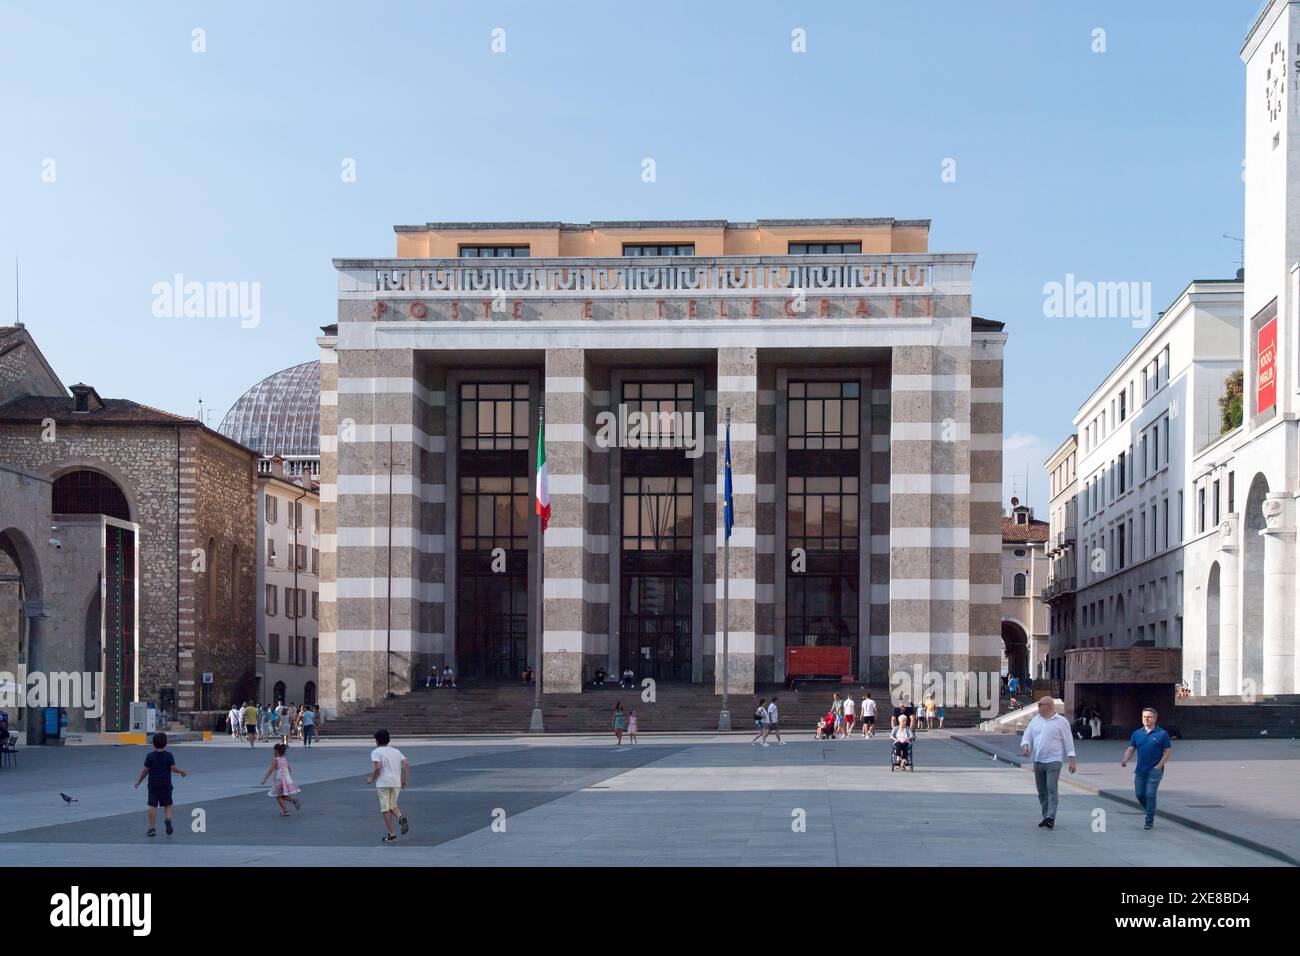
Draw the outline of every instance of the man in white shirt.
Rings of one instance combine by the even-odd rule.
[[[781,738],[779,730],[779,714],[777,704],[777,698],[774,696],[767,708],[768,714],[767,728],[769,734],[775,734],[779,745],[784,745],[784,741]]]
[[[863,737],[874,736],[875,728],[875,722],[877,705],[869,692],[867,692],[862,702],[862,733]]]
[[[399,826],[402,835],[407,835],[409,828],[408,820],[398,806],[399,790],[407,788],[409,777],[409,762],[397,748],[390,746],[390,734],[382,729],[375,733],[374,737],[378,746],[371,752],[372,770],[367,783],[375,783],[387,833],[382,842],[391,844],[398,840],[394,830],[394,821]]]
[[[843,706],[844,724],[844,739],[850,739],[853,730],[855,719],[855,701],[851,694],[847,694],[844,700]]]
[[[1069,772],[1074,774],[1077,770],[1073,736],[1068,720],[1055,712],[1055,701],[1048,695],[1038,700],[1038,713],[1029,723],[1022,738],[1022,756],[1031,757],[1042,816],[1039,827],[1053,829],[1058,803],[1058,785],[1063,762],[1068,758]]]

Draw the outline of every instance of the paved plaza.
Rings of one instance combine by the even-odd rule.
[[[302,813],[282,819],[259,781],[271,758],[270,746],[248,747],[224,738],[172,747],[178,762],[191,776],[176,781],[176,835],[145,836],[144,792],[131,787],[147,749],[137,746],[24,749],[19,768],[0,771],[0,842],[10,865],[343,865],[1001,865],[1277,865],[1279,861],[1214,835],[1166,820],[1144,833],[1138,811],[1064,785],[1056,831],[1040,831],[1031,775],[937,731],[918,742],[915,773],[890,772],[887,739],[822,742],[796,734],[785,747],[756,748],[737,736],[658,736],[618,748],[606,737],[529,737],[396,740],[412,763],[411,786],[400,800],[413,828],[396,846],[383,846],[377,799],[367,783],[369,743],[337,740],[289,751],[296,779],[304,788]],[[1092,820],[1097,808],[1105,811],[1105,832],[1094,832]],[[197,808],[207,829],[191,830]],[[78,801],[65,805],[60,791]]]

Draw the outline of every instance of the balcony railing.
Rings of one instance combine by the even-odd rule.
[[[675,296],[787,295],[793,292],[857,294],[878,293],[932,295],[936,281],[968,283],[974,257],[963,254],[893,254],[889,255],[555,258],[486,260],[466,259],[406,259],[334,260],[339,273],[340,292],[423,298],[453,298],[501,293],[513,297],[558,298],[600,296],[642,297]]]
[[[1059,578],[1052,581],[1042,590],[1040,598],[1044,601],[1050,601],[1057,597],[1077,591],[1076,578],[1072,577]]]

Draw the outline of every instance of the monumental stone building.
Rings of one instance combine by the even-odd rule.
[[[255,453],[193,420],[126,400],[102,398],[91,385],[64,386],[45,361],[26,327],[0,327],[0,553],[0,573],[17,580],[6,591],[22,595],[21,615],[0,611],[0,622],[12,621],[15,627],[0,634],[0,659],[17,662],[29,672],[102,672],[107,706],[102,717],[87,721],[81,713],[69,712],[69,730],[125,730],[131,701],[154,701],[172,717],[228,707],[232,699],[253,693],[254,513]]]
[[[540,649],[545,693],[579,693],[597,670],[722,687],[723,461],[728,417],[735,521],[730,540],[728,678],[734,694],[786,678],[787,650],[811,646],[840,649],[845,670],[864,682],[882,685],[898,670],[996,673],[1001,660],[1001,545],[1002,325],[971,316],[972,255],[929,252],[929,222],[878,219],[724,221],[443,223],[398,227],[394,258],[338,259],[339,317],[321,336],[321,695],[326,706],[347,709],[408,689],[432,669],[452,665],[466,681],[516,681]],[[543,537],[534,510],[542,407],[552,516]]]

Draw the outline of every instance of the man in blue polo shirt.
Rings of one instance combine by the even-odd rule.
[[[1167,732],[1157,726],[1157,712],[1150,707],[1142,711],[1142,727],[1133,732],[1128,746],[1120,762],[1123,768],[1136,752],[1137,758],[1134,781],[1136,798],[1146,813],[1144,829],[1153,830],[1157,799],[1157,791],[1163,776],[1164,768],[1172,753],[1172,743]]]

